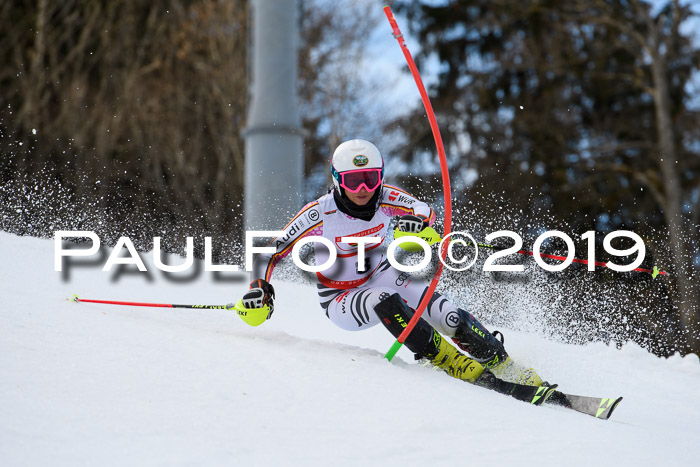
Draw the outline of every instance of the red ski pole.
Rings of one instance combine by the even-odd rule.
[[[524,250],[520,250],[514,253],[529,256],[538,256],[544,258],[566,261],[567,257],[552,254],[542,253],[535,253],[532,251]],[[632,270],[633,271],[651,274],[654,279],[659,275],[668,275],[668,273],[659,269],[657,266],[653,266],[652,269],[647,269],[639,267]],[[571,262],[575,263],[587,265],[591,263],[597,265],[596,266],[609,268],[609,265],[605,262],[593,260],[588,260],[577,258],[573,258]],[[497,251],[506,249],[509,247],[497,247],[493,245],[481,243],[478,243],[477,246],[490,249]]]
[[[81,303],[90,303],[127,306],[150,307],[173,308],[200,309],[227,309],[226,305],[201,305],[179,304],[148,303],[140,302],[114,301],[89,299],[80,299],[77,295],[73,295],[70,301]]]

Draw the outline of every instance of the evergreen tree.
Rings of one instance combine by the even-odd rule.
[[[648,247],[669,245],[651,250],[661,264],[671,265],[673,310],[682,330],[675,347],[684,352],[700,352],[700,301],[698,261],[700,194],[700,149],[697,127],[700,123],[700,109],[693,103],[692,77],[697,76],[700,58],[697,40],[682,33],[682,25],[694,15],[690,7],[671,0],[659,8],[641,0],[575,0],[567,3],[550,0],[464,0],[437,3],[398,1],[398,10],[406,15],[422,46],[419,63],[435,56],[440,64],[437,84],[432,89],[434,106],[451,154],[453,174],[477,173],[475,184],[456,176],[455,185],[468,197],[497,195],[507,207],[533,220],[545,211],[577,235],[588,230],[609,231],[625,228],[642,234]],[[401,122],[411,143],[406,148],[430,148],[430,135],[421,129],[420,114]]]

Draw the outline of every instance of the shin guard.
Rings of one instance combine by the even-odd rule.
[[[374,308],[381,322],[394,337],[398,338],[408,324],[413,315],[412,310],[406,304],[398,293],[381,298],[381,300]],[[432,358],[437,354],[440,336],[425,320],[421,318],[403,344],[419,358]]]
[[[484,370],[483,366],[474,360],[462,354],[454,347],[446,341],[442,339],[441,335],[424,320],[420,319],[404,343],[408,349],[414,353],[417,359],[427,359],[434,366],[447,372],[450,376],[463,381],[476,382]],[[413,314],[411,310],[404,302],[399,294],[387,295],[374,309],[381,321],[392,334],[398,338]]]

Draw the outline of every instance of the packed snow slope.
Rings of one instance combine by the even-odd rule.
[[[299,465],[427,466],[436,465],[696,466],[700,457],[700,363],[696,355],[661,359],[632,344],[619,350],[600,344],[573,346],[502,328],[510,354],[536,367],[544,377],[569,393],[625,398],[609,422],[552,406],[535,407],[456,380],[416,364],[405,349],[390,364],[382,357],[394,340],[383,328],[354,333],[336,329],[320,310],[313,287],[277,281],[277,308],[271,320],[258,327],[248,327],[233,312],[129,307],[67,302],[68,297],[172,303],[224,304],[239,298],[248,285],[245,275],[197,273],[167,276],[154,268],[151,254],[143,254],[150,273],[102,273],[105,258],[86,265],[69,267],[67,275],[54,271],[54,242],[0,233],[0,465],[4,466]]]

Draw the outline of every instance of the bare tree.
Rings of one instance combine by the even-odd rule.
[[[700,354],[700,289],[697,284],[699,275],[692,264],[698,253],[695,249],[700,243],[697,220],[692,215],[700,204],[700,200],[692,200],[694,185],[685,190],[681,172],[687,166],[679,163],[679,145],[683,143],[677,130],[680,111],[672,104],[669,55],[677,50],[682,39],[680,28],[682,15],[679,0],[670,1],[661,12],[654,16],[648,4],[639,0],[630,2],[635,21],[630,22],[629,18],[621,17],[610,11],[605,1],[597,0],[590,9],[582,10],[581,21],[608,26],[631,38],[640,49],[629,51],[635,54],[641,50],[647,58],[650,71],[650,80],[632,79],[642,92],[648,92],[653,98],[655,111],[657,148],[652,158],[662,176],[656,177],[637,174],[637,179],[643,182],[654,194],[662,209],[670,240],[671,261],[674,267],[675,301],[689,351]],[[700,53],[696,51],[690,57],[698,65]],[[618,42],[616,46],[629,48],[629,42],[625,44]]]

